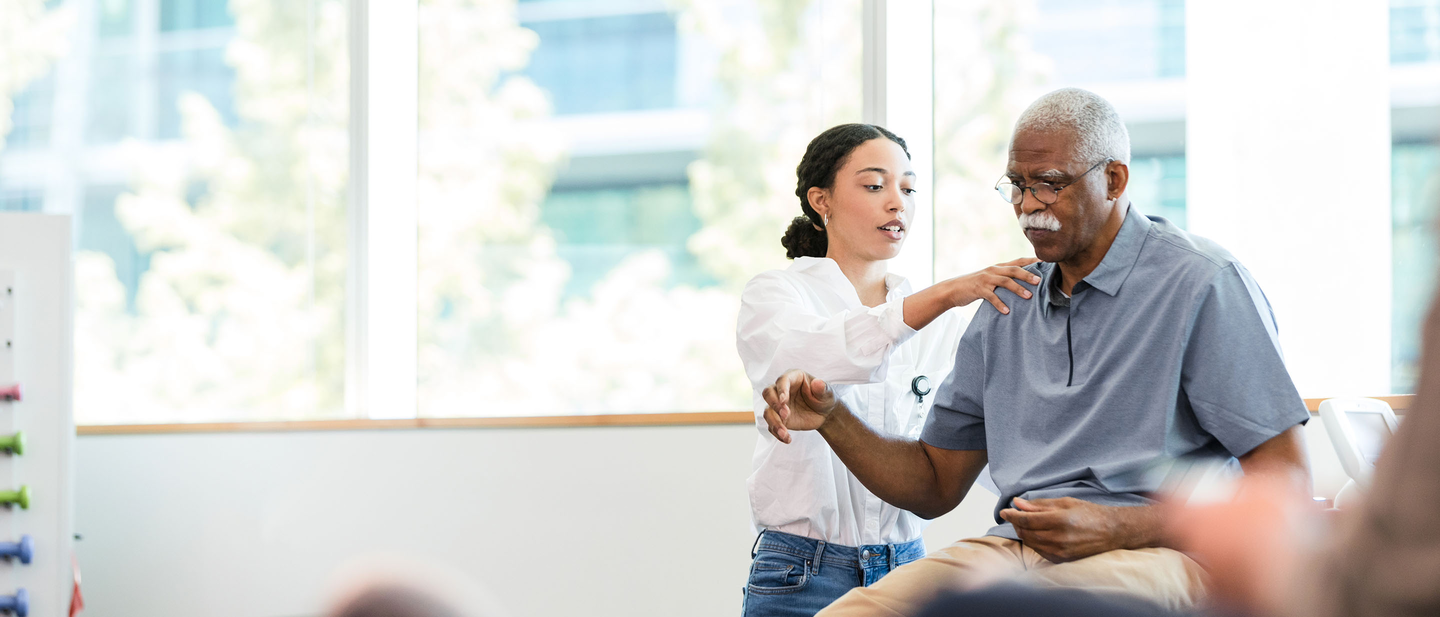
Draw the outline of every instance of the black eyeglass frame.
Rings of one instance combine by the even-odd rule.
[[[1004,201],[1013,206],[1023,203],[1024,193],[1028,189],[1036,200],[1045,205],[1052,205],[1058,201],[1060,191],[1079,182],[1092,171],[1117,159],[1107,158],[1095,164],[1065,185],[1057,187],[1048,182],[1041,182],[1031,186],[1018,185],[1005,178],[1000,179],[994,188]],[[1049,187],[1047,194],[1053,195],[1048,202],[1042,197],[1037,188],[1040,184]]]

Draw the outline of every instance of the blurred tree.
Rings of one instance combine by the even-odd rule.
[[[1007,166],[1009,141],[1017,115],[1030,104],[1029,94],[1045,83],[1051,63],[1032,50],[1021,26],[1035,15],[1034,1],[967,0],[935,3],[935,129],[936,277],[942,279],[977,270],[993,263],[1033,255],[1033,251],[1016,224],[1014,212],[993,189]]]
[[[790,220],[802,213],[795,192],[795,170],[811,138],[833,125],[861,120],[861,2],[857,0],[796,0],[756,3],[743,0],[715,1],[694,0],[677,4],[682,10],[682,26],[720,48],[719,84],[721,96],[713,108],[712,135],[703,158],[690,165],[690,176],[696,211],[706,226],[689,240],[689,247],[736,298],[743,284],[759,272],[788,265],[779,241]],[[739,20],[729,17],[749,9],[759,14],[757,20]]]
[[[695,212],[705,225],[685,242],[719,284],[701,289],[668,284],[671,263],[657,250],[626,258],[585,296],[562,300],[569,270],[539,212],[569,145],[553,121],[547,93],[521,74],[539,40],[516,21],[514,0],[422,0],[420,5],[419,318],[420,409],[427,415],[503,415],[733,409],[748,407],[749,391],[734,352],[733,331],[740,287],[757,272],[786,265],[778,239],[797,208],[793,172],[810,138],[828,126],[860,119],[860,0],[674,1],[680,28],[718,51],[717,84],[708,146],[689,172]],[[348,71],[345,1],[231,0],[236,32],[225,58],[235,68],[238,126],[228,127],[207,100],[193,94],[184,100],[184,147],[175,150],[131,143],[138,164],[133,190],[118,201],[118,214],[141,250],[153,255],[131,312],[106,256],[83,253],[78,262],[77,405],[84,421],[315,417],[343,413]],[[937,3],[937,29],[964,30],[974,36],[937,35],[937,67],[961,72],[937,83],[937,187],[941,264],[989,263],[1019,247],[1011,216],[988,190],[1002,166],[1016,82],[1034,74],[1017,47],[1019,9],[1003,2]]]
[[[858,119],[859,76],[858,0],[825,3],[854,21],[819,29],[813,0],[674,3],[682,29],[719,49],[720,98],[713,105],[712,136],[703,157],[689,169],[694,206],[705,226],[687,244],[721,285],[702,289],[667,286],[671,264],[659,251],[637,253],[622,261],[587,296],[560,301],[569,268],[556,256],[554,235],[540,222],[539,209],[555,167],[564,159],[565,135],[554,132],[544,94],[519,73],[537,42],[530,32],[516,27],[511,2],[433,0],[422,3],[421,168],[421,409],[438,416],[738,409],[748,407],[749,389],[734,351],[733,332],[740,286],[758,271],[785,265],[778,239],[797,207],[792,170],[813,134],[833,123]],[[813,88],[816,71],[825,76],[821,89]]]
[[[421,412],[449,415],[502,415],[519,411],[481,405],[523,401],[528,394],[512,385],[534,367],[526,356],[537,330],[555,320],[568,267],[555,254],[555,239],[540,222],[539,206],[549,189],[555,166],[564,158],[563,138],[545,122],[551,108],[542,91],[518,72],[525,67],[538,40],[534,33],[517,25],[514,0],[423,0],[420,6],[419,131],[419,391]]]
[[[0,150],[5,146],[4,142],[12,127],[13,96],[48,71],[53,61],[63,53],[67,39],[66,33],[74,19],[73,11],[63,7],[49,10],[46,0],[0,0]]]
[[[150,268],[141,277],[133,311],[128,311],[110,259],[102,253],[82,253],[77,257],[76,406],[79,422],[187,421],[335,416],[344,412],[346,235],[345,196],[348,172],[348,93],[347,12],[345,0],[231,0],[236,33],[225,54],[236,75],[234,90],[239,125],[229,128],[209,101],[194,93],[182,97],[183,144],[175,149],[137,141],[124,144],[137,164],[130,192],[119,197],[115,211],[140,251],[151,254]]]

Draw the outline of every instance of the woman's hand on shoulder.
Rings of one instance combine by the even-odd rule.
[[[973,273],[953,278],[944,282],[952,288],[951,296],[955,306],[965,306],[977,300],[983,299],[987,301],[1003,314],[1009,314],[1009,309],[995,292],[1002,287],[1025,299],[1031,298],[1031,292],[1020,285],[1019,280],[1037,286],[1041,280],[1038,275],[1024,269],[1024,267],[1041,261],[1034,258],[1022,258],[989,267]]]

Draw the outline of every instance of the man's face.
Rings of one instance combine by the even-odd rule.
[[[1114,204],[1108,199],[1106,166],[1084,173],[1099,161],[1080,160],[1076,151],[1073,131],[1029,131],[1017,132],[1012,144],[1006,175],[1011,183],[1027,187],[1048,183],[1060,190],[1055,204],[1044,204],[1029,190],[1024,191],[1021,204],[1014,206],[1017,217],[1038,258],[1047,262],[1057,263],[1069,261],[1094,243]]]

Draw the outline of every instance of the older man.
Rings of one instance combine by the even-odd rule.
[[[938,390],[936,402],[919,441],[884,437],[835,400],[825,383],[802,372],[790,371],[765,392],[769,430],[784,442],[790,430],[818,430],[868,489],[887,501],[926,517],[940,516],[958,505],[987,461],[1001,494],[996,523],[986,537],[961,540],[840,599],[821,615],[913,615],[937,594],[1014,576],[1043,585],[1107,590],[1144,596],[1170,608],[1188,607],[1204,596],[1204,573],[1191,559],[1167,546],[1147,469],[1157,461],[1183,456],[1237,458],[1245,473],[1278,473],[1298,492],[1309,492],[1309,475],[1298,428],[1309,416],[1284,366],[1270,305],[1246,269],[1218,245],[1139,212],[1127,199],[1129,137],[1110,103],[1081,89],[1050,92],[1026,110],[1016,124],[1005,178],[998,185],[1042,262],[1028,268],[1042,277],[1031,301],[1011,301],[1009,316],[983,306],[959,344],[954,371]]]

